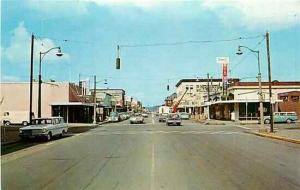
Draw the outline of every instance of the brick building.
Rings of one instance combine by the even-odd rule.
[[[279,93],[278,95],[278,99],[282,100],[284,102],[280,102],[278,106],[278,111],[285,112],[296,112],[299,118],[300,116],[300,91],[291,91],[289,92]]]

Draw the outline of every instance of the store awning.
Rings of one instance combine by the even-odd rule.
[[[50,103],[51,106],[92,106],[90,107],[94,106],[94,103],[77,102],[76,102],[53,102],[55,103]]]

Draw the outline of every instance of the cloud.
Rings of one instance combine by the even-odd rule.
[[[218,17],[226,24],[238,24],[244,26],[248,28],[269,27],[277,27],[281,28],[287,27],[298,24],[297,21],[296,16],[300,16],[300,0],[236,0],[203,0],[202,7],[215,12]]]
[[[48,16],[56,17],[69,16],[79,15],[83,15],[88,13],[87,0],[76,0],[78,1],[72,0],[27,0],[27,6],[31,8],[32,9],[42,12]]]
[[[163,2],[165,3],[168,1],[154,0],[86,0],[84,1],[94,3],[100,6],[132,6],[145,9],[153,8],[154,7],[162,4]]]
[[[30,59],[31,39],[31,35],[27,30],[24,25],[24,22],[21,22],[13,31],[10,43],[8,47],[2,49],[2,56],[7,59],[9,63],[22,63],[26,62],[27,63]],[[34,57],[35,59],[39,59],[39,51],[44,52],[53,47],[57,47],[58,45],[54,43],[51,39],[45,38],[41,39],[35,39],[34,48]],[[58,61],[62,59],[69,59],[70,55],[64,52],[63,56],[59,58],[55,55],[56,51],[54,50],[48,53],[46,57],[44,58],[51,62]]]

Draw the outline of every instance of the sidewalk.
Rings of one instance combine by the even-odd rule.
[[[300,123],[295,123],[297,124],[275,124],[274,127],[274,132],[272,133],[268,131],[270,131],[269,126],[265,126],[266,131],[260,131],[258,125],[246,125],[248,126],[243,128],[248,130],[247,131],[247,132],[258,136],[270,138],[284,141],[293,143],[300,144]]]
[[[300,122],[297,122],[293,124],[275,124],[274,127],[274,132],[272,133],[268,132],[269,130],[269,125],[265,125],[266,132],[259,131],[260,127],[257,120],[240,121],[236,122],[234,121],[216,120],[212,119],[208,120],[199,120],[194,119],[195,122],[197,122],[201,123],[205,125],[231,125],[242,128],[247,131],[245,131],[245,132],[259,136],[264,137],[280,140],[293,143],[300,144]]]
[[[256,120],[240,121],[235,122],[237,121],[225,120],[215,120],[217,119],[204,120],[194,119],[194,121],[205,124],[206,125],[234,125],[238,124],[242,125],[251,124],[256,124],[259,122]]]

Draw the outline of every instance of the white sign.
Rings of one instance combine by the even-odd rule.
[[[229,57],[216,57],[216,62],[220,64],[229,64]]]

